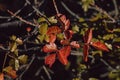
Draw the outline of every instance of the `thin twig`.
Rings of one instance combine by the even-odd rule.
[[[43,68],[45,72],[49,79],[49,80],[53,80],[52,79],[46,67],[44,65]]]
[[[114,5],[115,11],[115,16],[117,19],[117,17],[119,13],[117,4],[116,0],[112,0]]]
[[[56,11],[57,14],[59,14],[59,13],[55,0],[53,0],[54,7]]]
[[[14,14],[12,11],[8,10],[7,9],[8,13],[9,13],[13,16],[14,16],[23,22],[32,26],[39,26],[35,24],[28,21],[27,21],[21,17]]]
[[[80,19],[80,17],[72,11],[66,6],[64,2],[61,1],[62,6],[74,17],[78,19]]]
[[[47,23],[50,25],[51,24],[47,17],[39,11],[36,7],[31,4],[29,0],[26,0],[26,3],[32,6],[33,9],[41,16],[46,19]]]
[[[109,19],[113,21],[112,22],[113,23],[115,23],[117,21],[109,15],[106,11],[94,4],[90,5],[96,10],[108,16]],[[106,22],[111,22],[111,21],[105,21]]]
[[[22,80],[22,77],[27,70],[29,69],[35,58],[35,54],[33,54],[31,61],[29,63],[26,68],[21,74],[18,78],[18,80]]]
[[[5,55],[5,56],[2,68],[2,73],[5,66],[7,58],[7,57],[10,52],[7,52]]]

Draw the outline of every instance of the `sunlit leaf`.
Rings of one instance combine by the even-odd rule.
[[[89,51],[88,53],[89,49],[89,45],[84,45],[83,48],[84,60],[86,62],[88,61],[88,57]]]
[[[23,43],[22,39],[18,38],[17,37],[16,42],[20,45],[24,44]]]
[[[92,38],[92,29],[88,29],[85,34],[84,39],[85,44],[86,43],[90,43],[90,42]]]
[[[10,66],[7,67],[2,70],[7,73],[6,74],[13,78],[13,79],[17,78],[17,75],[15,70],[12,70],[14,69]]]
[[[55,43],[51,43],[49,44],[45,44],[47,45],[43,46],[43,51],[47,53],[49,52],[53,52],[57,50],[57,47]]]
[[[22,55],[18,57],[19,60],[21,64],[26,64],[28,60],[28,56],[26,55]]]
[[[55,16],[53,16],[47,19],[52,23],[57,23],[57,19],[55,19]]]
[[[48,35],[52,34],[56,34],[61,33],[61,29],[57,26],[52,26],[48,28],[47,33]]]
[[[15,70],[19,70],[18,69],[20,65],[19,64],[19,60],[17,59],[15,59]]]
[[[41,17],[38,19],[38,23],[45,22],[47,20],[43,17]]]
[[[79,32],[79,27],[76,25],[72,27],[72,31],[75,33]]]
[[[56,57],[56,54],[51,54],[45,57],[45,63],[47,66],[48,64],[50,68],[51,67],[55,61]]]
[[[41,23],[39,30],[40,34],[45,35],[47,33],[48,25],[47,23],[43,23],[42,25]]]
[[[0,80],[4,80],[4,74],[2,73],[0,73]]]
[[[73,41],[69,44],[74,48],[80,48],[80,46],[78,42],[77,41]]]
[[[110,52],[109,51],[107,47],[103,42],[102,44],[99,40],[98,42],[91,42],[91,45],[97,49],[104,51]]]
[[[15,42],[11,44],[11,48],[10,51],[13,52],[17,49],[17,43]]]

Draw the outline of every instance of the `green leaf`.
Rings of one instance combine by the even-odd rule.
[[[55,19],[55,16],[53,16],[47,19],[52,23],[57,23],[57,19]]]
[[[19,60],[21,64],[26,64],[28,59],[28,56],[26,55],[22,55],[18,57]]]
[[[117,35],[113,34],[107,34],[103,36],[104,41],[105,40],[108,40],[112,39]]]
[[[45,35],[47,33],[48,25],[47,23],[44,23],[40,25],[39,32],[40,34]]]
[[[19,66],[19,60],[17,59],[15,59],[15,70],[18,70]]]
[[[58,35],[57,33],[57,38],[58,40],[62,40],[64,37],[65,36],[61,33],[59,33]]]
[[[11,48],[10,51],[13,52],[17,49],[17,43],[15,42],[11,44]]]
[[[42,44],[45,37],[45,35],[38,35],[37,37],[40,41]]]
[[[79,27],[76,25],[72,27],[72,31],[75,33],[79,32]]]
[[[38,23],[45,22],[47,20],[43,17],[42,17],[38,19]]]
[[[96,51],[92,51],[92,55],[95,56],[93,55],[99,54],[102,58],[103,53],[102,55],[102,51],[98,50]]]
[[[116,38],[115,39],[114,37],[113,42],[120,42],[120,37]]]

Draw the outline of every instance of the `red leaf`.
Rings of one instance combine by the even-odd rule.
[[[84,38],[84,42],[89,44],[92,38],[92,29],[88,29],[86,33],[85,34]]]
[[[68,62],[67,58],[70,54],[71,48],[70,46],[67,46],[63,47],[63,48],[59,50],[58,57],[59,61],[63,64],[66,65]]]
[[[49,41],[50,43],[54,43],[56,39],[56,35],[54,34],[50,34],[49,37]]]
[[[26,29],[28,33],[29,32],[31,31],[31,27],[27,27]]]
[[[56,55],[57,54],[52,54],[50,55],[45,57],[45,63],[47,66],[48,64],[50,68],[51,67],[55,61]]]
[[[55,43],[51,43],[49,44],[45,44],[47,45],[43,46],[43,51],[47,53],[49,52],[53,52],[57,50],[57,47]]]
[[[63,53],[58,53],[58,58],[61,63],[65,65],[69,64],[68,63],[68,60],[67,59],[64,55]]]
[[[2,72],[0,75],[0,80],[4,80],[4,74]]]
[[[11,71],[7,72],[8,75],[14,79],[17,78],[17,75],[15,70],[9,70]]]
[[[66,46],[62,48],[59,50],[59,54],[60,53],[64,54],[65,57],[68,57],[70,55],[71,47],[70,46]]]
[[[109,51],[106,45],[98,41],[99,42],[91,42],[91,45],[97,49],[104,51],[110,52]]]
[[[66,40],[67,39],[71,39],[73,35],[74,34],[72,30],[68,30],[64,32]]]
[[[69,45],[69,40],[67,38],[66,40],[62,40],[59,42],[63,45]]]
[[[88,57],[89,51],[88,53],[89,49],[89,45],[84,45],[83,48],[84,60],[86,62],[88,61]]]
[[[80,48],[80,45],[76,42],[78,41],[73,41],[69,44],[74,48]]]
[[[65,18],[67,17],[66,16],[61,14],[57,14],[58,18],[59,16],[60,22],[62,22],[64,24],[63,27],[64,30],[68,30],[70,25],[70,20]]]
[[[51,26],[53,27],[49,27],[47,31],[47,33],[48,35],[52,34],[56,34],[61,33],[61,29],[57,26]]]

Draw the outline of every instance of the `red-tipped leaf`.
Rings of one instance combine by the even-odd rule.
[[[45,63],[47,66],[48,64],[50,68],[54,63],[56,58],[56,54],[52,54],[45,57]]]
[[[84,38],[84,42],[89,44],[91,42],[92,36],[92,29],[88,29],[85,34]]]
[[[77,41],[73,41],[69,44],[74,48],[80,48],[80,43],[79,45]]]
[[[4,74],[2,73],[0,73],[0,80],[4,80]]]
[[[91,42],[91,45],[95,48],[100,50],[109,52],[109,50],[105,44],[99,41],[97,42]]]
[[[89,51],[88,53],[89,49],[89,45],[84,45],[83,48],[84,60],[86,62],[88,61],[88,57]]]
[[[53,27],[49,27],[47,31],[47,33],[48,35],[52,34],[56,34],[61,33],[61,29],[57,26],[51,26]]]
[[[51,43],[49,44],[45,44],[47,45],[43,46],[43,51],[47,53],[49,52],[53,52],[57,50],[57,47],[55,43]]]

